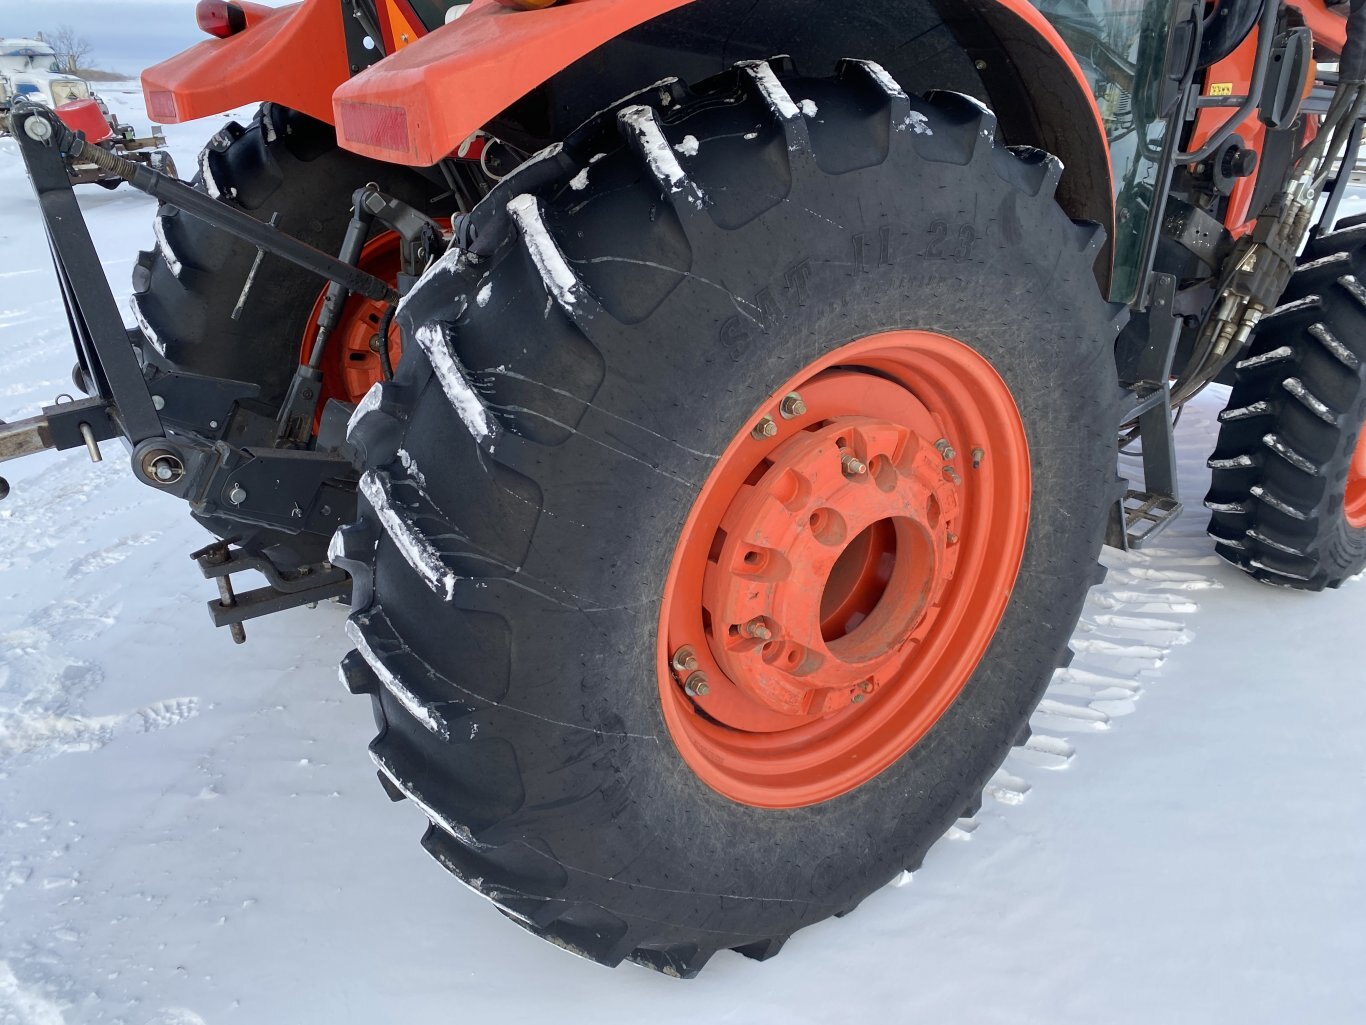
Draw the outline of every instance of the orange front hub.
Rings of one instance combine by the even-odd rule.
[[[985,652],[1004,611],[1022,557],[1028,521],[1030,477],[1025,433],[1009,389],[985,359],[958,340],[922,332],[893,332],[851,343],[809,366],[772,395],[724,452],[695,502],[674,554],[661,612],[659,680],[666,722],[686,762],[714,789],[742,803],[770,807],[801,807],[836,797],[872,779],[909,750],[958,696]]]
[[[1366,428],[1363,428],[1348,473],[1345,498],[1345,512],[1347,521],[1353,528],[1366,529]]]

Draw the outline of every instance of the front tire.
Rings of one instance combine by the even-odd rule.
[[[835,80],[776,79],[767,64],[750,65],[704,91],[649,89],[514,174],[477,211],[475,252],[450,257],[420,284],[400,315],[415,354],[372,398],[352,437],[365,456],[363,521],[338,536],[336,556],[357,577],[357,609],[348,627],[357,647],[342,666],[351,689],[372,694],[380,731],[370,748],[387,789],[415,800],[431,820],[423,845],[451,871],[537,935],[607,965],[629,959],[672,974],[693,975],[721,948],[766,958],[797,929],[848,910],[922,856],[959,814],[970,813],[1066,654],[1115,494],[1111,437],[1120,411],[1112,352],[1119,315],[1099,297],[1092,271],[1102,233],[1067,220],[1052,197],[1061,165],[1040,152],[1011,153],[993,144],[995,119],[976,102],[953,94],[912,101],[877,67],[847,61]],[[809,370],[865,373],[869,393],[906,377],[859,342],[902,332],[953,340],[1008,388],[1029,452],[1018,576],[974,665],[963,664],[944,708],[883,767],[813,796],[759,801],[701,772],[665,711],[671,680],[660,607],[691,509],[730,446],[752,436],[788,383]],[[971,438],[962,438],[958,465],[971,476]]]
[[[1264,583],[1312,592],[1337,587],[1366,568],[1366,340],[1366,226],[1352,226],[1312,242],[1277,309],[1262,322],[1246,356],[1237,365],[1236,378],[1210,465],[1214,473],[1205,504],[1212,510],[1209,530],[1219,555]]]

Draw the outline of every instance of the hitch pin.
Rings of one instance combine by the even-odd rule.
[[[93,463],[98,463],[102,461],[102,455],[89,425],[82,421],[79,425],[79,431],[84,441],[91,459]]]
[[[238,604],[232,585],[228,576],[219,576],[217,581],[220,592],[220,604],[225,608],[234,608]],[[244,625],[240,623],[232,623],[230,627],[231,636],[235,644],[245,644],[246,640]]]

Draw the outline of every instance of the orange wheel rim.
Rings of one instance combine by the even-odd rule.
[[[1362,433],[1358,440],[1348,472],[1345,499],[1345,514],[1349,525],[1358,529],[1366,529],[1366,428]]]
[[[735,801],[760,807],[801,807],[832,799],[870,781],[912,748],[959,696],[989,645],[1003,615],[1022,560],[1029,518],[1030,468],[1025,430],[1008,387],[983,356],[959,341],[927,332],[898,331],[851,342],[802,370],[773,394],[719,458],[684,524],[665,585],[659,630],[658,677],[665,721],[683,758],[706,784]]]
[[[359,403],[372,386],[383,378],[378,338],[378,333],[388,305],[384,302],[353,293],[344,304],[341,317],[328,342],[322,365],[323,380],[318,414],[330,398],[353,405]],[[363,249],[358,265],[360,269],[391,284],[396,282],[401,268],[400,237],[396,232],[387,232],[373,238]],[[304,332],[301,362],[307,359],[315,344],[326,291],[325,287],[316,299]],[[402,355],[401,335],[397,324],[391,324],[388,342],[391,365],[397,367]]]

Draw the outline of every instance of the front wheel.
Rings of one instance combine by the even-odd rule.
[[[352,437],[365,455],[363,521],[339,536],[336,555],[358,578],[346,679],[374,697],[381,730],[370,750],[391,792],[412,797],[432,822],[423,844],[451,871],[538,935],[605,964],[629,960],[689,976],[720,948],[768,957],[798,928],[846,911],[909,866],[980,796],[1061,662],[1089,585],[1115,486],[1111,437],[1119,414],[1113,352],[1117,321],[1092,278],[1101,232],[1069,221],[1052,198],[1061,165],[1038,151],[1014,153],[994,145],[994,117],[966,96],[909,99],[880,67],[847,61],[833,80],[781,78],[768,63],[747,64],[708,90],[638,95],[505,181],[476,212],[476,249],[433,270],[403,307],[411,356],[367,402]]]

